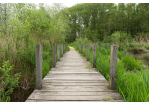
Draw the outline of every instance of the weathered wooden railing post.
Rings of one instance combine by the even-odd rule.
[[[93,47],[93,66],[95,69],[95,65],[96,55],[96,44],[94,44]]]
[[[53,44],[53,68],[55,68],[56,64],[56,44]]]
[[[63,55],[65,52],[65,44],[63,44]]]
[[[79,45],[79,53],[80,51],[80,43]]]
[[[82,53],[82,43],[81,45],[81,55]]]
[[[61,45],[62,57],[63,55],[63,44],[61,44]]]
[[[87,61],[89,61],[89,44],[87,44]]]
[[[116,79],[117,71],[116,73],[117,65],[117,58],[118,46],[116,45],[111,45],[111,49],[110,62],[110,88],[114,90],[116,90]]]
[[[57,49],[58,61],[60,61],[60,47],[58,43],[57,45]]]
[[[38,44],[36,46],[36,89],[42,89],[42,45]]]
[[[83,55],[85,55],[85,44],[83,44]]]
[[[64,44],[64,53],[66,53],[66,44]]]

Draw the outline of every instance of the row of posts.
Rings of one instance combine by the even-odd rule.
[[[56,66],[56,44],[53,44],[53,66],[51,67],[55,68]],[[61,44],[61,49],[62,55],[61,55],[62,57],[65,52],[66,54],[66,44]],[[60,61],[60,44],[57,44],[57,51],[58,61]]]
[[[36,46],[35,52],[36,50],[36,89],[42,89],[42,45],[38,44]],[[55,68],[56,66],[56,44],[53,44],[53,62],[52,67]],[[61,56],[63,56],[64,53],[66,53],[66,44],[61,44],[61,52],[62,52]],[[57,44],[57,51],[58,61],[60,61],[60,44]]]
[[[117,73],[116,71],[117,67],[117,58],[118,46],[114,44],[115,45],[111,45],[111,49],[110,60],[110,88],[114,90],[116,90],[116,79],[117,75],[116,77]],[[95,68],[96,56],[96,44],[93,44],[93,68]],[[85,54],[85,44],[79,44],[79,52],[83,54]],[[87,61],[89,61],[89,44],[87,44]],[[83,47],[83,51],[82,53],[82,49]]]

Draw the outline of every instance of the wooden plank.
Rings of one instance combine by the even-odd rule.
[[[73,67],[67,67],[61,66],[63,67],[59,67],[53,68],[49,71],[56,70],[88,70],[88,68],[86,66],[85,68],[81,67],[76,67],[76,66],[72,68]],[[96,70],[96,72],[98,71],[94,68],[89,69],[92,70]]]
[[[75,80],[80,81],[92,81],[101,80],[105,80],[105,78],[101,78],[95,79],[88,78],[76,79],[69,78],[65,79],[61,79],[53,78],[44,78],[45,81],[46,79],[49,80],[66,80],[70,81],[71,79],[71,81]]]
[[[50,73],[46,75],[53,74],[63,74],[61,75],[66,74],[93,74],[102,75],[98,72],[52,72],[54,73],[48,72]]]
[[[67,101],[69,100],[65,101],[61,101],[57,100],[58,101],[47,100],[33,99],[29,99],[25,101],[28,102],[126,102],[123,100],[111,100],[97,101],[92,101],[88,100],[82,101],[77,100],[75,101],[76,100],[72,101]]]
[[[80,63],[83,64],[91,64],[91,63],[87,61],[88,62],[82,61],[77,62],[75,61],[61,61],[60,63],[60,61],[55,64],[70,64],[68,63],[80,64]]]
[[[62,66],[60,67],[66,66],[67,68],[67,64],[69,66],[70,65],[71,67],[71,65],[75,67],[80,67],[81,66],[86,67],[86,66],[90,64],[88,63],[59,63],[55,66]]]
[[[74,83],[105,83],[109,81],[106,80],[89,80],[91,81],[85,80],[71,80],[73,79],[70,80],[66,79],[68,80],[63,80],[49,79],[43,79],[42,83],[43,82],[60,82],[64,83],[62,82],[67,83],[71,83],[69,82]]]
[[[85,68],[87,66],[85,65],[56,65],[56,67],[73,67],[71,68],[76,67],[80,67]]]
[[[85,75],[87,76],[83,75],[48,75],[50,76],[45,76],[45,78],[50,78],[63,79],[77,79],[75,78],[80,79],[88,78],[92,77],[92,79],[97,79],[101,78],[105,79],[102,75],[100,76],[88,75],[89,76]]]
[[[60,86],[67,86],[65,85],[70,86],[96,86],[109,85],[109,83],[106,83],[102,82],[104,83],[100,83],[98,82],[99,83],[95,82],[93,83],[91,82],[87,83],[89,82],[85,83],[81,82],[72,82],[74,83],[70,82],[42,82],[43,85],[47,85]]]
[[[84,71],[80,70],[69,70],[69,72],[72,72],[72,73],[75,72],[81,72],[92,73],[96,72],[95,73],[97,72],[93,70],[82,70]],[[62,73],[68,72],[67,70],[57,70],[53,71],[50,71],[50,73],[51,73],[64,72]]]
[[[52,91],[54,92],[50,91],[44,91],[34,90],[34,93],[32,94],[36,95],[34,94],[38,95],[42,94],[43,95],[58,96],[56,95],[64,95],[68,96],[66,95],[73,96],[91,96],[89,95],[94,96],[106,96],[104,95],[111,96],[117,96],[121,97],[121,95],[119,93],[115,92],[104,92],[98,91],[94,92],[88,91],[90,92],[86,92],[80,91],[82,92],[78,92],[70,91],[72,92],[64,91],[54,91],[56,92]]]
[[[104,77],[102,75],[97,72],[95,73],[96,72],[92,73],[88,73],[90,72],[86,73],[77,73],[79,72],[75,73],[63,73],[65,72],[61,73],[60,72],[58,73],[48,73],[47,76],[100,76]]]
[[[92,101],[90,100],[94,101],[95,99],[95,101],[100,100],[98,101],[107,100],[111,100],[109,99],[114,100],[122,100],[122,98],[118,96],[108,97],[110,96],[49,96],[39,95],[36,95],[29,97],[29,99],[33,99],[48,100],[66,100],[64,101],[69,100],[82,100],[82,101],[84,100],[88,100]]]
[[[48,86],[44,85],[43,84],[42,90],[53,91],[104,91],[102,92],[106,91],[112,91],[114,90],[109,90],[108,87],[109,86],[54,86],[46,85]]]

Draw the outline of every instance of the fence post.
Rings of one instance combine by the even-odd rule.
[[[80,51],[80,43],[79,45],[79,53]]]
[[[36,89],[40,89],[38,90],[42,89],[42,45],[38,44],[36,46]]]
[[[96,44],[94,44],[93,47],[93,68],[95,68],[95,64],[96,56]]]
[[[83,44],[83,55],[85,55],[85,44]]]
[[[53,44],[53,68],[55,68],[56,64],[56,44]]]
[[[61,47],[62,53],[62,57],[63,55],[63,44],[61,45],[62,49]]]
[[[66,44],[64,44],[64,53],[66,53]]]
[[[89,44],[87,44],[87,61],[89,61]]]
[[[82,43],[81,45],[81,55],[82,53]]]
[[[111,45],[111,49],[110,62],[110,88],[114,90],[116,90],[116,79],[117,71],[116,73],[117,65],[117,58],[118,46],[116,45]]]
[[[60,48],[58,43],[57,45],[57,49],[58,61],[60,61]]]

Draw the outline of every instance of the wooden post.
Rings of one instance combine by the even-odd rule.
[[[95,64],[96,56],[96,44],[94,44],[93,47],[93,68],[95,68]]]
[[[89,44],[87,44],[87,61],[89,61]]]
[[[85,56],[85,44],[83,44],[83,53]]]
[[[57,45],[57,49],[58,61],[60,61],[60,48],[58,43]]]
[[[36,46],[36,89],[42,89],[42,45],[38,44]]]
[[[61,45],[62,49],[61,47],[62,55],[63,57],[63,44]]]
[[[55,68],[56,64],[56,44],[53,44],[53,68]]]
[[[66,44],[64,44],[64,53],[66,53]]]
[[[81,54],[82,52],[82,43],[81,45]]]
[[[80,43],[79,45],[79,53],[80,51]]]
[[[114,90],[116,90],[116,79],[117,71],[116,73],[117,65],[117,58],[118,46],[116,45],[111,45],[111,49],[110,62],[110,88]]]
[[[65,52],[65,44],[63,44],[63,55]]]

